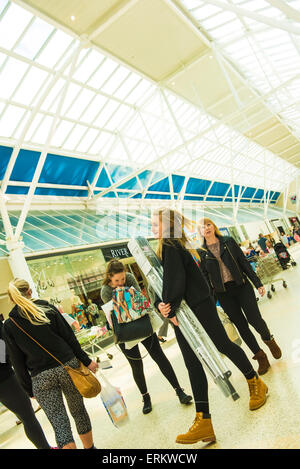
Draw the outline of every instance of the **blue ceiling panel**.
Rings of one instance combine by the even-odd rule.
[[[183,186],[185,179],[185,177],[184,176],[172,175],[172,179],[173,189],[174,193],[179,193],[181,190]]]
[[[33,151],[21,149],[18,154],[12,173],[11,172],[10,180],[13,181],[32,182],[34,175],[40,156],[40,152]]]
[[[87,180],[91,183],[93,180],[99,166],[98,162],[78,158],[66,157],[60,155],[48,154],[39,180],[40,183],[46,183],[66,185],[87,186]]]
[[[154,194],[146,194],[145,198],[148,199],[155,199],[170,200],[172,196],[163,194],[158,195]]]
[[[108,164],[107,167],[113,183],[116,183],[128,176],[133,172],[133,169],[129,167],[120,165]]]
[[[255,194],[254,199],[257,199],[255,200],[259,199],[259,200],[263,198],[264,196],[264,190],[262,189],[258,189]]]
[[[35,195],[51,196],[56,196],[75,197],[88,197],[88,191],[85,190],[69,189],[49,188],[37,188],[35,192]]]
[[[111,183],[108,176],[105,168],[102,169],[97,182],[96,185],[96,187],[103,188],[107,188],[111,186]]]
[[[12,147],[0,146],[0,180],[2,180],[5,174],[6,169],[11,155],[13,151]]]
[[[230,186],[230,184],[218,182],[214,182],[210,190],[209,189],[209,193],[210,197],[212,195],[224,197],[228,190]]]
[[[140,186],[136,177],[128,181],[120,186],[119,185],[119,189],[136,190],[141,190]]]
[[[241,200],[244,201],[243,199],[245,198],[246,199],[251,199],[254,195],[256,191],[256,188],[248,187],[244,190],[244,191],[242,195],[242,196]]]
[[[170,188],[168,176],[160,181],[150,186],[148,190],[150,191],[165,192],[170,192]]]
[[[6,192],[6,194],[13,194],[24,195],[28,193],[29,189],[29,187],[19,186],[8,186]]]
[[[193,178],[190,178],[187,184],[186,190],[186,194],[205,195],[207,192],[211,183],[211,181]],[[190,199],[185,199],[188,200]]]

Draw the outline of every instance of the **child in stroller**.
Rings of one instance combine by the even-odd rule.
[[[288,264],[291,263],[292,267],[296,265],[296,263],[292,258],[286,247],[282,242],[277,242],[279,243],[274,244],[273,248],[280,263],[283,270],[285,270],[288,268]]]

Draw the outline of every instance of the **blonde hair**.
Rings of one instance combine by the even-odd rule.
[[[169,228],[169,232],[167,234],[162,234],[158,241],[157,255],[161,260],[162,256],[162,249],[164,244],[175,246],[178,242],[184,249],[188,250],[199,262],[201,260],[197,250],[193,247],[191,239],[190,240],[185,230],[189,230],[192,231],[194,224],[191,220],[186,217],[179,212],[175,210],[167,208],[162,208],[152,212],[152,216],[158,216],[160,225],[164,222],[167,226]]]
[[[211,219],[207,218],[203,218],[199,220],[197,225],[197,229],[199,236],[203,243],[204,239],[204,237],[201,233],[200,230],[200,226],[203,225],[207,224],[209,223],[213,225],[215,231],[215,235],[219,237],[222,237],[222,234],[217,226]]]
[[[10,298],[19,308],[19,314],[24,318],[28,320],[35,325],[40,325],[45,324],[50,322],[46,315],[44,309],[38,306],[30,299],[26,297],[30,288],[29,283],[25,280],[16,278],[9,283],[8,290],[8,294]]]

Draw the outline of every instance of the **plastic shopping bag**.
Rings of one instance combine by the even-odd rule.
[[[113,424],[118,428],[127,423],[129,418],[126,405],[120,389],[114,386],[105,378],[103,374],[99,373],[100,375],[99,379],[101,380],[102,389],[100,395],[104,406]]]

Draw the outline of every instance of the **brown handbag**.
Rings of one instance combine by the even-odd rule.
[[[75,369],[67,365],[66,366],[34,339],[20,326],[11,318],[10,318],[13,323],[29,337],[45,351],[61,365],[66,370],[70,377],[73,383],[81,395],[86,398],[91,398],[97,396],[101,391],[101,385],[99,381],[87,367],[81,362],[79,368]]]

